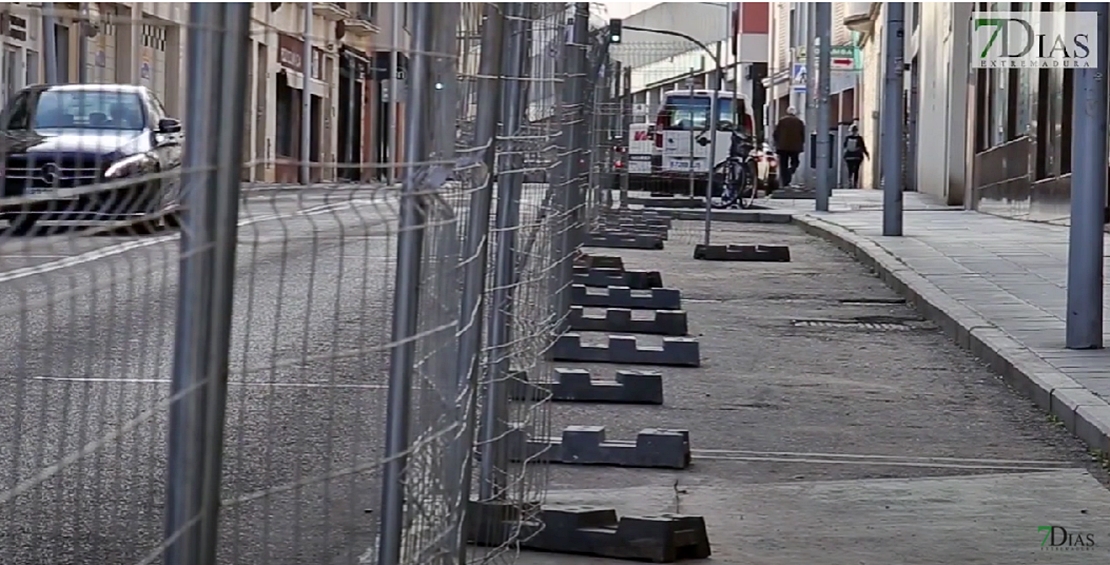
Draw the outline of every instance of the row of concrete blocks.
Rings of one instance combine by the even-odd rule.
[[[633,310],[622,308],[607,308],[601,316],[585,314],[583,306],[572,306],[568,320],[570,329],[578,331],[647,334],[674,336],[686,336],[688,332],[687,313],[680,310],[655,310],[651,319],[633,319]]]
[[[657,271],[625,271],[624,269],[608,268],[574,267],[574,274],[573,283],[589,287],[627,287],[634,290],[643,290],[663,287],[661,274]]]
[[[512,399],[538,402],[548,400],[562,402],[583,402],[663,405],[663,388],[662,375],[656,372],[640,371],[616,371],[615,381],[595,381],[589,371],[580,369],[555,368],[553,382],[539,382],[531,381],[526,371],[516,371],[509,381],[509,394]]]
[[[621,336],[609,335],[607,345],[585,345],[581,343],[581,336],[575,333],[566,333],[557,338],[552,348],[553,359],[557,361],[625,364],[694,367],[700,367],[700,349],[697,341],[689,338],[664,338],[661,347],[650,346],[640,347],[635,336]]]
[[[580,507],[544,508],[537,503],[519,503],[500,501],[469,501],[466,516],[466,533],[471,544],[489,547],[498,547],[517,542],[525,549],[658,563],[672,563],[684,559],[706,559],[712,555],[703,517],[674,514],[634,517],[626,516],[618,518],[617,512],[610,508]]]
[[[628,287],[612,286],[604,288],[594,288],[579,284],[573,284],[571,290],[571,304],[579,306],[605,308],[621,308],[647,310],[681,310],[681,294],[679,290],[659,288],[636,290]]]
[[[649,225],[655,227],[662,227],[666,229],[671,229],[673,220],[671,214],[666,211],[641,208],[626,208],[621,210],[611,209],[603,212],[597,217],[600,222],[620,222],[636,223],[640,225]]]
[[[605,426],[567,426],[559,437],[529,437],[524,429],[514,425],[504,437],[510,460],[573,465],[591,465],[636,468],[685,469],[690,465],[691,456],[688,430],[644,429],[639,432],[634,441],[606,439]]]
[[[693,198],[676,196],[674,197],[629,197],[626,204],[633,206],[642,206],[650,208],[694,208],[705,209],[705,200],[702,198]]]
[[[590,247],[620,249],[630,249],[661,250],[665,248],[664,238],[656,235],[646,235],[634,233],[598,232],[588,233],[584,245]]]

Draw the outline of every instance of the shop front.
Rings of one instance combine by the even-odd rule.
[[[308,182],[318,182],[323,178],[321,162],[321,138],[324,104],[327,94],[327,84],[321,79],[324,67],[324,53],[313,46],[309,76],[306,81],[303,57],[304,45],[301,39],[282,33],[278,33],[278,62],[281,69],[276,73],[275,136],[275,181],[279,183]],[[305,96],[309,96],[310,126],[307,145],[302,128],[302,120]],[[303,178],[301,164],[308,161],[310,174],[309,179]]]

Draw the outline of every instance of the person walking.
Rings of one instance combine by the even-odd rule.
[[[849,188],[859,188],[859,173],[862,162],[865,158],[870,158],[870,156],[863,137],[859,134],[857,125],[853,124],[850,128],[849,134],[845,137],[843,145],[843,156],[848,169]]]
[[[781,178],[781,186],[786,187],[790,186],[792,178],[799,165],[799,155],[804,151],[805,145],[806,130],[804,122],[797,115],[797,110],[792,106],[787,109],[787,114],[778,121],[773,132],[773,139],[779,160],[779,170]]]

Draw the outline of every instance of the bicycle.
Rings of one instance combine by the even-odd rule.
[[[742,134],[733,132],[729,157],[714,170],[714,178],[719,174],[723,176],[723,183],[720,197],[711,199],[712,208],[723,209],[731,208],[737,205],[744,210],[752,207],[757,196],[757,166],[752,156],[754,148],[750,139]]]

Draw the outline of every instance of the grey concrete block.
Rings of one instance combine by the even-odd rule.
[[[635,441],[607,440],[604,426],[567,426],[560,437],[541,437],[529,438],[519,426],[511,429],[506,438],[512,459],[562,464],[615,466],[619,467],[685,469],[690,464],[691,456],[688,430],[643,429],[638,433]]]
[[[555,382],[530,382],[526,373],[518,373],[511,382],[510,393],[512,398],[516,400],[541,401],[549,399],[553,401],[568,402],[585,402],[635,404],[663,404],[663,390],[662,375],[656,372],[638,371],[616,371],[615,381],[594,381],[589,371],[579,369],[557,368],[554,370]]]
[[[704,208],[705,204],[704,199],[684,197],[630,197],[627,204],[635,206],[643,206],[649,208]]]
[[[669,231],[664,228],[660,228],[628,224],[597,224],[590,233],[604,235],[629,236],[637,236],[647,238],[656,238],[666,241],[669,239]]]
[[[567,333],[557,339],[552,349],[554,361],[568,361],[694,367],[700,367],[700,349],[697,341],[689,338],[664,338],[662,347],[639,347],[634,336],[609,336],[608,346],[583,346],[579,334]]]
[[[575,265],[588,268],[605,268],[618,269],[623,271],[624,267],[622,258],[618,256],[613,256],[590,254],[582,254],[575,260]]]
[[[655,288],[647,290],[634,290],[627,287],[608,287],[604,289],[597,289],[575,284],[571,290],[571,301],[572,305],[592,307],[640,309],[657,310],[681,310],[681,292],[676,289]]]
[[[573,283],[591,287],[625,286],[635,290],[643,290],[662,287],[662,277],[658,271],[626,271],[621,269],[575,267]]]
[[[653,319],[634,319],[630,309],[614,308],[607,308],[602,315],[598,316],[586,314],[582,306],[572,306],[569,317],[570,330],[613,333],[634,333],[679,336],[684,336],[688,334],[687,316],[686,312],[679,310],[655,310]]]
[[[704,519],[698,516],[667,514],[657,516],[619,517],[612,508],[577,507],[543,508],[534,503],[518,503],[498,501],[469,501],[466,514],[466,529],[469,543],[496,548],[519,539],[521,547],[533,550],[659,563],[672,563],[682,559],[705,559],[712,556]]]
[[[694,251],[694,258],[700,260],[718,261],[789,262],[790,258],[789,246],[779,245],[711,245],[697,244]]]
[[[651,235],[643,235],[620,233],[595,233],[588,233],[583,245],[591,247],[618,249],[637,249],[660,250],[664,249],[664,241],[662,237]]]

